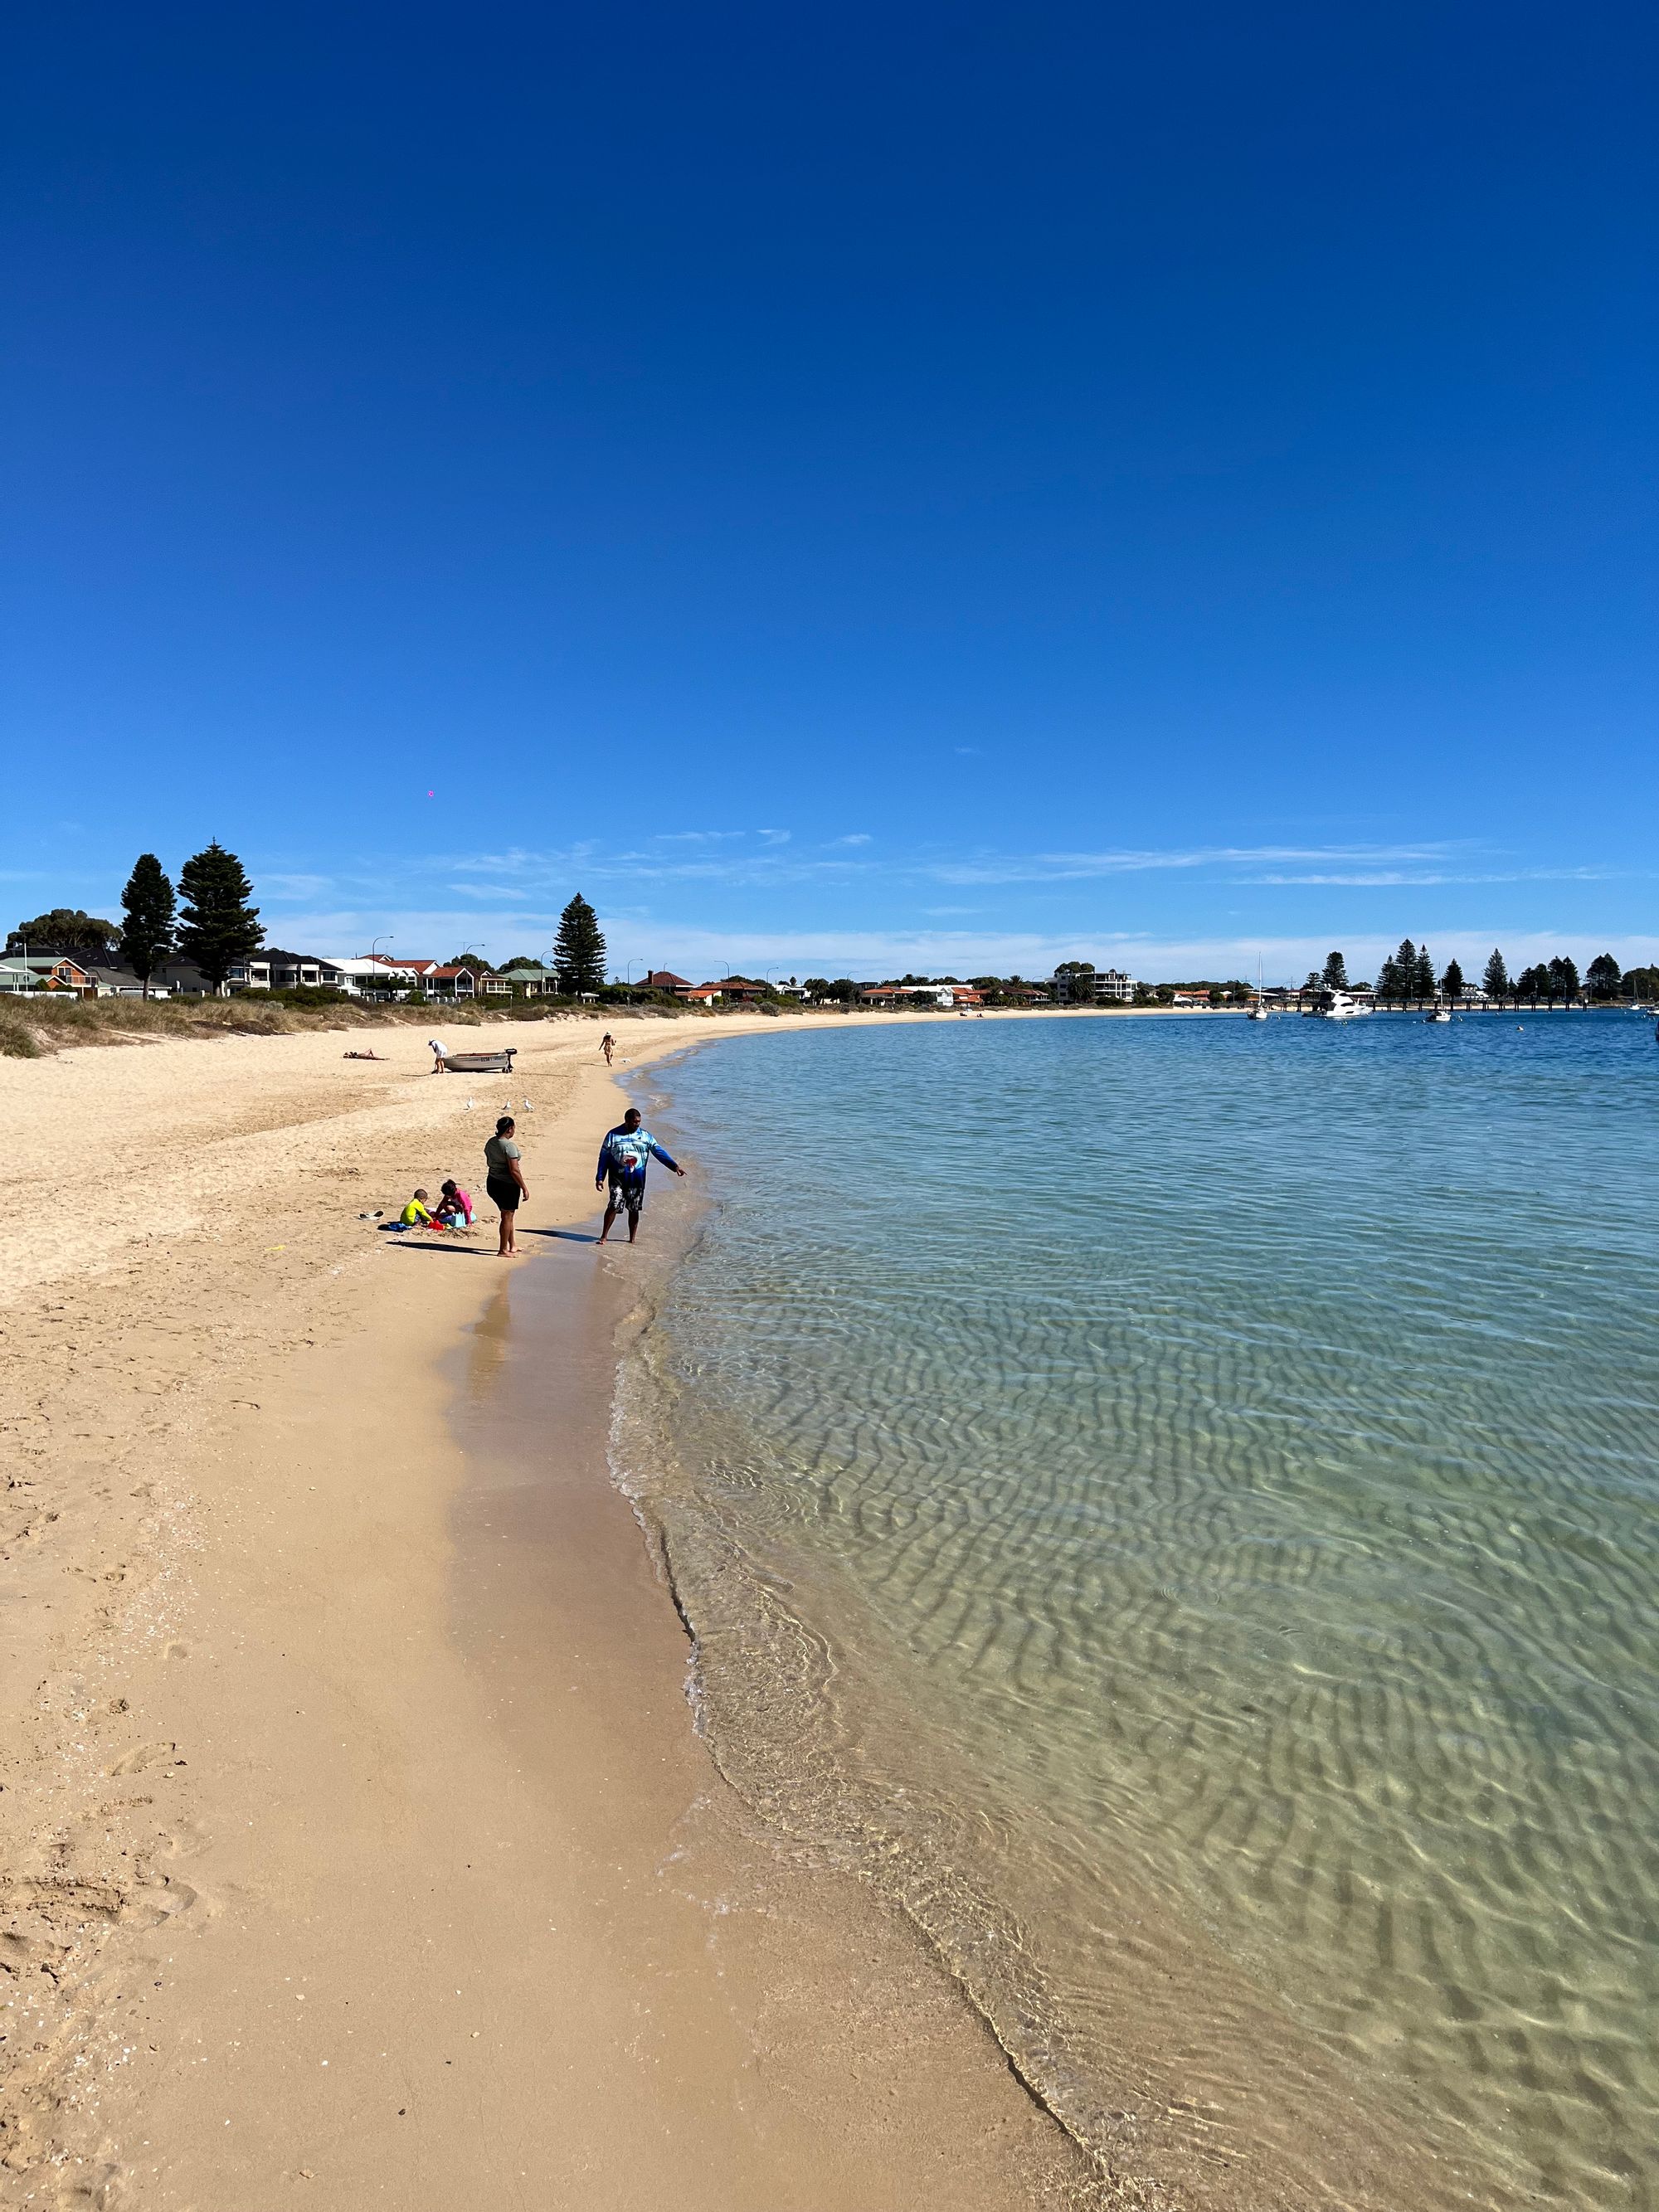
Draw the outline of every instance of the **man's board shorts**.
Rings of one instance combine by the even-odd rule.
[[[645,1176],[624,1177],[613,1170],[609,1176],[608,1204],[613,1210],[625,1210],[631,1217],[638,1215],[641,1209],[646,1190]]]
[[[513,1179],[491,1176],[487,1179],[486,1189],[489,1199],[501,1212],[514,1212],[520,1204],[521,1194],[519,1184]]]

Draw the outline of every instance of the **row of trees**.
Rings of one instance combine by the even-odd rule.
[[[215,842],[183,864],[175,888],[155,854],[139,855],[122,896],[122,919],[118,923],[76,908],[53,908],[19,923],[6,938],[8,955],[35,951],[71,955],[96,963],[119,959],[148,990],[152,977],[173,957],[190,960],[216,991],[236,967],[257,952],[265,939],[250,881],[238,857]],[[552,955],[560,990],[572,995],[601,989],[605,981],[606,946],[594,908],[578,893],[563,909]],[[469,951],[452,963],[488,973],[489,964]],[[544,968],[542,960],[527,956],[503,964]]]
[[[147,989],[155,972],[174,955],[190,960],[215,989],[223,983],[231,969],[257,951],[264,936],[252,897],[252,885],[238,858],[215,841],[180,868],[176,890],[155,854],[140,854],[122,895],[122,921],[118,924],[77,909],[55,908],[19,924],[7,937],[7,954],[40,949],[103,961],[118,955]]]
[[[1512,979],[1502,951],[1494,948],[1486,964],[1479,988],[1485,999],[1492,1003],[1574,1003],[1582,997],[1605,1004],[1625,995],[1639,998],[1650,994],[1657,971],[1644,968],[1622,974],[1615,958],[1605,953],[1592,960],[1583,978],[1571,958],[1562,955],[1527,968]],[[1439,1000],[1455,1005],[1470,994],[1460,963],[1452,958],[1438,976],[1429,949],[1407,939],[1381,964],[1374,992],[1378,1000],[1403,1006]],[[1346,990],[1366,987],[1350,983],[1344,954],[1333,951],[1321,971],[1311,971],[1304,988]]]

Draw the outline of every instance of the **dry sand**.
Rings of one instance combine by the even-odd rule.
[[[527,1234],[528,1259],[400,1243],[358,1218],[453,1171],[481,1189],[481,1146],[502,1103],[520,1103],[533,1228],[591,1214],[592,1152],[618,1102],[585,1023],[501,1030],[521,1054],[515,1078],[434,1077],[415,1032],[369,1033],[388,1065],[346,1060],[339,1034],[140,1045],[0,1064],[0,1111],[12,1170],[0,1242],[7,1490],[0,1577],[0,1830],[4,1881],[0,2202],[223,2212],[284,2207],[679,2207],[682,2212],[851,2212],[1109,2202],[944,1976],[902,1928],[845,1878],[782,1861],[729,1797],[690,1727],[685,1638],[628,1509],[608,1484],[603,1448],[622,1258]],[[500,1387],[514,1272],[536,1269],[541,1371]],[[617,1024],[633,1062],[706,1033],[685,1021]]]

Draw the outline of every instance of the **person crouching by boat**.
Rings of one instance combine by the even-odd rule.
[[[442,1182],[440,1199],[434,1215],[437,1224],[447,1229],[471,1229],[473,1223],[473,1206],[469,1194],[452,1178]]]
[[[446,1045],[441,1041],[434,1038],[428,1041],[429,1047],[434,1056],[434,1074],[441,1074],[446,1072],[447,1065],[449,1055]]]
[[[530,1195],[522,1174],[520,1149],[514,1140],[515,1121],[511,1115],[499,1118],[494,1136],[486,1141],[487,1191],[491,1202],[496,1206],[500,1218],[499,1256],[516,1256],[514,1230],[517,1208]]]
[[[596,1180],[596,1190],[608,1189],[607,1205],[599,1243],[603,1245],[619,1212],[628,1212],[629,1244],[636,1239],[645,1193],[647,1169],[651,1157],[659,1160],[680,1178],[686,1172],[641,1125],[642,1118],[638,1108],[629,1108],[621,1124],[609,1131],[600,1148]]]

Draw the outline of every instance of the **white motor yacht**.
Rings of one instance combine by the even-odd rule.
[[[1371,1014],[1371,1006],[1357,999],[1348,992],[1326,988],[1313,994],[1311,1003],[1303,1006],[1303,1016],[1337,1020]]]
[[[1452,1019],[1450,1012],[1444,1009],[1438,1009],[1426,1014],[1424,1018],[1425,1022],[1431,1024],[1450,1023]]]

